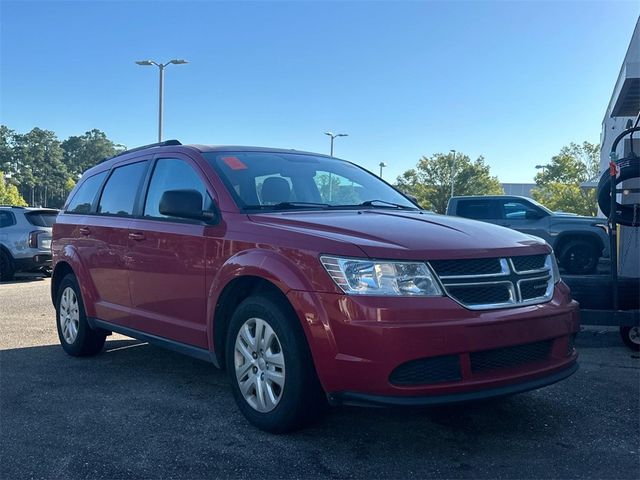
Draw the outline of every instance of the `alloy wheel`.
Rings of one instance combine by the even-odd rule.
[[[234,365],[236,377],[241,393],[248,404],[254,409],[262,413],[266,413],[274,409],[281,400],[285,383],[285,362],[280,341],[277,335],[267,322],[259,318],[249,318],[241,327],[236,337],[234,352]]]

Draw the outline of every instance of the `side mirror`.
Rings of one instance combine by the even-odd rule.
[[[159,212],[163,215],[180,218],[183,218],[210,222],[216,219],[216,214],[212,211],[202,211],[203,200],[202,196],[197,190],[171,190],[163,193],[159,206]]]

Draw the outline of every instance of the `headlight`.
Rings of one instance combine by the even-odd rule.
[[[549,256],[551,259],[551,266],[552,276],[554,284],[557,284],[561,279],[558,264],[554,253],[552,252]]]
[[[414,262],[379,261],[321,256],[320,259],[324,267],[334,281],[345,293],[355,295],[404,296],[441,296],[442,292],[429,268],[426,263]]]

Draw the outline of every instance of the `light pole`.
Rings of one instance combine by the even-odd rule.
[[[325,135],[328,135],[330,138],[330,156],[333,157],[333,151],[334,139],[337,137],[345,137],[349,135],[347,134],[342,133],[336,134],[331,133],[333,132],[325,132]],[[329,201],[333,200],[332,199],[332,174],[333,173],[329,172]]]
[[[382,179],[382,171],[383,167],[385,167],[388,165],[384,162],[381,162],[379,163],[380,171],[379,177]]]
[[[542,169],[542,174],[544,177],[546,165],[536,165],[535,168],[538,169]]]
[[[158,142],[162,142],[163,116],[163,92],[164,74],[164,70],[168,65],[173,64],[179,65],[189,63],[183,59],[173,59],[168,62],[164,63],[158,63],[154,61],[150,60],[136,61],[135,63],[142,66],[155,66],[159,68],[159,107],[158,130]]]
[[[336,134],[331,133],[333,132],[325,132],[325,135],[328,135],[330,138],[330,156],[333,157],[333,149],[334,139],[338,137],[345,137],[349,135],[347,134],[342,133]]]
[[[452,175],[451,184],[451,195],[449,196],[453,197],[454,195],[455,174],[455,160],[456,150],[450,150],[450,151],[452,155],[452,162],[451,177]]]

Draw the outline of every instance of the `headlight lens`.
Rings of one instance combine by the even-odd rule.
[[[554,253],[551,253],[550,255],[552,266],[551,264],[552,276],[555,285],[556,284],[559,283],[561,279],[558,264]]]
[[[416,262],[377,261],[371,260],[320,256],[320,259],[324,267],[334,281],[345,293],[355,295],[404,296],[442,296],[442,292],[429,268],[426,263]]]

